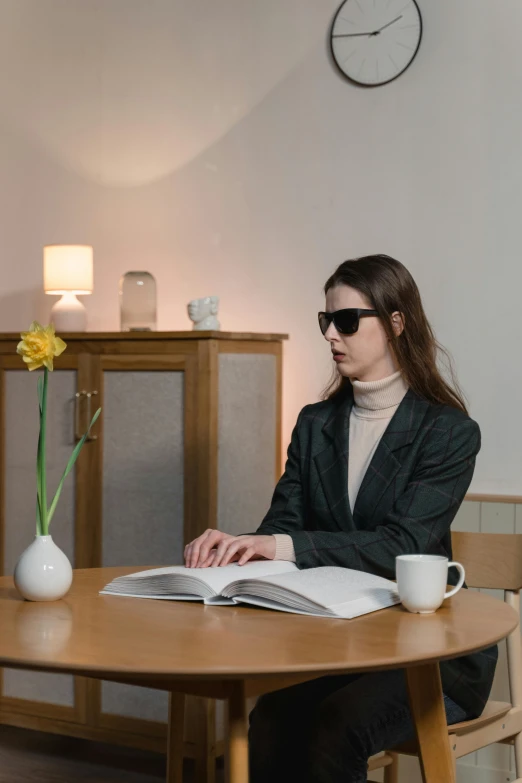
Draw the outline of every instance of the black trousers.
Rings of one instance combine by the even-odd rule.
[[[286,688],[261,696],[250,715],[249,738],[250,783],[354,783],[366,783],[368,758],[376,753],[413,738],[415,732],[408,701],[406,678],[403,669],[359,675],[344,675],[324,677]],[[464,720],[468,717],[463,709],[445,695],[446,718],[449,724]]]

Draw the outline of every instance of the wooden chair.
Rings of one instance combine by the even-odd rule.
[[[383,783],[399,783],[398,772],[398,758],[395,752],[386,751],[386,752],[374,756],[369,760],[368,769],[368,773],[379,769],[384,768]]]
[[[514,745],[517,777],[514,783],[522,783],[522,641],[519,625],[507,639],[507,650],[510,702],[489,701],[479,718],[448,726],[449,741],[455,762],[460,757],[497,742]],[[522,535],[452,532],[453,558],[464,565],[466,572],[466,583],[469,587],[499,589],[504,590],[504,600],[520,614],[520,590],[522,586]],[[392,757],[391,780],[398,781],[398,754],[417,755],[417,744],[413,742],[395,748],[385,755]]]

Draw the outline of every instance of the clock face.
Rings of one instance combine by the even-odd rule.
[[[413,60],[418,50],[422,35],[422,21],[419,9],[415,0],[345,0],[336,13],[331,30],[331,48],[334,61],[343,74],[355,83],[365,86],[378,86],[390,82],[406,70]]]

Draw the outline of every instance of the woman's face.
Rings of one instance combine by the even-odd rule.
[[[369,381],[378,380],[396,372],[399,367],[389,346],[389,341],[380,318],[375,316],[360,317],[359,327],[356,333],[347,335],[340,334],[332,321],[324,337],[329,342],[332,352],[339,355],[335,361],[341,374],[352,380]],[[360,292],[343,283],[330,289],[326,295],[326,312],[332,312],[347,308],[373,309]],[[392,319],[396,325],[396,331],[400,332],[400,314],[393,313]]]

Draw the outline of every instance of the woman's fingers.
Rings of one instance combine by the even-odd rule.
[[[221,542],[234,538],[230,535],[217,530],[213,530],[203,543],[200,549],[199,556],[199,563],[205,562],[212,550],[215,550],[216,545],[221,545]]]
[[[218,547],[216,558],[212,567],[223,566],[227,565],[238,551],[248,547],[251,537],[245,536],[235,537],[231,542],[225,542],[226,546],[220,552]]]
[[[206,562],[211,551],[222,541],[234,540],[234,537],[221,531],[213,529],[209,529],[201,536],[193,541],[190,546],[190,557],[187,557],[186,565],[189,567],[201,567],[201,564]]]
[[[196,567],[200,558],[200,552],[201,554],[201,559],[204,560],[207,558],[209,550],[213,547],[209,545],[209,541],[213,538],[216,538],[215,533],[219,534],[219,531],[208,529],[208,530],[192,542],[191,547],[190,558],[188,562],[188,567]]]
[[[214,559],[216,550],[212,550],[204,563],[200,559],[200,562],[198,567],[203,568],[207,568],[211,566]]]
[[[249,546],[243,553],[239,559],[238,563],[240,566],[245,564],[256,555],[254,546]]]
[[[220,542],[216,549],[216,556],[213,563],[213,567],[226,564],[222,561],[224,556],[234,544],[238,542],[238,537],[231,537],[227,539]]]
[[[185,547],[184,552],[185,566],[193,568],[217,567],[226,565],[237,560],[241,566],[252,559],[273,559],[275,552],[275,539],[271,536],[232,536],[221,531],[213,529],[209,529]]]

